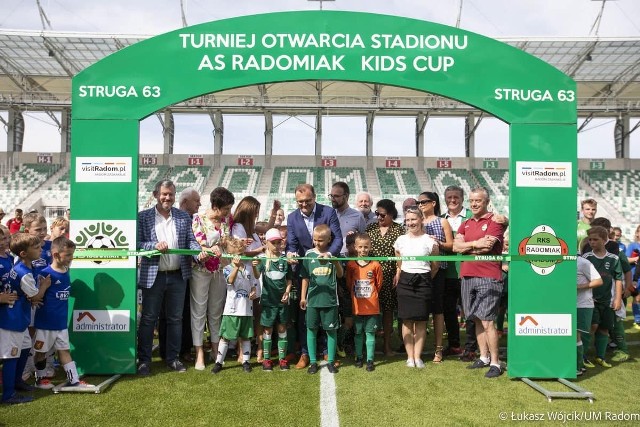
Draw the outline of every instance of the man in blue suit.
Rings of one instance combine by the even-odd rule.
[[[304,256],[306,252],[314,246],[312,237],[314,227],[320,224],[327,224],[331,230],[331,241],[328,252],[323,256],[338,256],[342,248],[343,240],[338,217],[335,211],[332,207],[316,203],[316,196],[314,188],[311,184],[301,184],[296,187],[295,194],[296,202],[299,208],[288,215],[287,222],[287,242],[286,249],[288,257]],[[298,317],[298,335],[301,347],[301,357],[295,368],[303,370],[309,363],[309,359],[306,338],[306,329],[304,312],[300,311]],[[296,279],[298,276],[298,270],[294,269]]]
[[[178,358],[181,344],[182,312],[187,280],[191,277],[192,256],[184,255],[164,254],[169,249],[188,249],[201,251],[201,247],[196,241],[192,231],[190,215],[174,207],[176,187],[172,181],[164,180],[156,184],[153,194],[157,201],[156,206],[138,213],[137,226],[137,248],[143,250],[158,250],[164,255],[141,259],[140,268],[139,286],[142,290],[142,313],[138,330],[138,375],[150,375],[150,369],[154,327],[158,319],[163,302],[166,310],[167,333],[165,354],[168,368],[177,372],[185,372],[186,368]],[[197,258],[203,260],[209,255],[202,251]]]

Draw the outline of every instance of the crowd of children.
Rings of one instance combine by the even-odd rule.
[[[382,271],[379,262],[361,260],[345,262],[339,258],[327,257],[327,250],[331,237],[330,229],[325,225],[317,225],[313,232],[314,247],[308,251],[300,262],[300,296],[298,300],[292,281],[293,276],[291,264],[284,254],[286,237],[285,229],[273,228],[259,234],[265,245],[265,252],[254,258],[251,272],[239,258],[245,246],[240,239],[228,238],[225,242],[226,253],[233,256],[229,264],[223,270],[227,285],[227,295],[220,334],[221,338],[212,372],[216,374],[222,371],[225,358],[230,345],[236,343],[240,349],[239,361],[244,372],[251,372],[250,358],[250,339],[255,336],[251,320],[254,312],[252,302],[257,296],[257,289],[261,289],[259,324],[263,327],[262,342],[263,358],[262,365],[263,371],[272,371],[275,365],[271,358],[275,332],[278,358],[277,366],[282,370],[289,370],[289,356],[292,349],[290,337],[287,333],[294,309],[300,309],[305,312],[306,330],[310,361],[307,373],[314,374],[318,372],[318,338],[326,339],[326,350],[327,370],[332,373],[338,372],[337,351],[344,344],[338,340],[338,331],[344,323],[345,329],[354,328],[356,367],[366,366],[367,371],[374,371],[374,356],[375,338],[379,322],[378,292],[382,284]],[[368,234],[349,235],[346,244],[349,257],[368,257],[372,245]],[[345,317],[338,300],[342,292],[349,292],[345,299],[352,308],[354,316]],[[346,276],[346,287],[339,290],[338,279]]]
[[[10,220],[9,227],[0,226],[0,270],[2,285],[0,296],[0,358],[2,362],[2,402],[9,404],[25,403],[32,400],[32,396],[17,394],[31,391],[35,388],[48,389],[55,387],[50,381],[53,374],[53,352],[58,351],[58,358],[66,373],[69,387],[86,387],[90,385],[80,381],[75,363],[71,360],[68,328],[68,302],[71,284],[68,270],[74,255],[75,244],[65,236],[69,222],[64,218],[55,219],[48,231],[46,219],[35,211],[25,215],[17,208],[16,213],[17,221]],[[35,373],[35,387],[25,381]]]

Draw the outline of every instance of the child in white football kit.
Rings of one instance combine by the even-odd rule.
[[[46,373],[46,353],[53,348],[57,349],[59,360],[67,375],[69,386],[82,387],[93,387],[87,383],[80,381],[76,366],[70,355],[69,335],[67,326],[68,312],[68,301],[71,287],[70,276],[68,271],[75,251],[75,243],[63,236],[55,239],[51,244],[52,264],[44,269],[41,273],[51,278],[51,285],[44,295],[43,305],[36,311],[34,324],[36,329],[34,349],[36,353],[34,360],[36,368],[36,387],[43,389],[50,389],[54,387]]]
[[[216,374],[221,371],[230,341],[241,340],[242,358],[242,367],[245,372],[251,372],[252,369],[249,362],[251,346],[250,340],[253,336],[253,301],[256,297],[257,282],[251,270],[247,269],[240,256],[245,250],[245,243],[239,239],[228,239],[226,243],[227,253],[235,256],[232,260],[231,264],[224,267],[223,272],[227,285],[227,294],[220,331],[220,339],[216,361],[211,372]]]

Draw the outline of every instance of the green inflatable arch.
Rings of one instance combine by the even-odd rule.
[[[561,244],[574,241],[577,178],[576,85],[571,78],[537,58],[496,40],[455,28],[414,19],[353,12],[311,11],[244,16],[187,27],[148,39],[114,53],[78,74],[72,81],[72,130],[71,204],[73,209],[72,236],[80,247],[97,247],[106,236],[107,246],[135,249],[138,181],[139,120],[163,108],[200,95],[255,84],[308,80],[358,81],[411,88],[458,100],[494,115],[510,125],[510,224],[511,252],[566,254]],[[575,349],[576,273],[575,262],[542,261],[533,263],[514,261],[510,266],[509,303],[509,375],[513,377],[575,378]],[[75,360],[86,374],[135,373],[136,267],[134,258],[106,262],[74,261],[70,332]]]

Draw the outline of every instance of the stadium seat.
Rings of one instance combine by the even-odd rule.
[[[382,198],[409,197],[415,197],[422,191],[418,182],[418,180],[414,170],[407,168],[377,168],[376,173],[379,183]]]
[[[220,179],[219,186],[225,187],[237,197],[241,198],[247,195],[255,195],[257,192],[257,188],[262,172],[262,168],[258,166],[226,166],[224,169]]]

